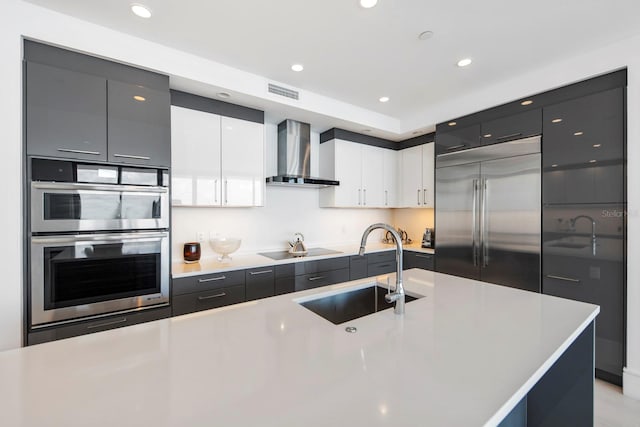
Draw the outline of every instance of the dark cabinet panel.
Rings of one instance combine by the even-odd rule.
[[[172,312],[174,316],[205,310],[217,308],[245,301],[245,286],[245,284],[214,289],[206,291],[175,296],[172,303],[173,307]]]
[[[619,378],[622,374],[624,343],[624,303],[625,257],[624,223],[625,206],[621,204],[612,204],[584,205],[577,204],[548,206],[543,209],[543,293],[599,305],[601,310],[596,322],[596,368]]]
[[[167,306],[166,307],[154,308],[128,313],[119,314],[96,319],[88,320],[71,324],[52,327],[38,330],[28,333],[27,341],[27,345],[31,345],[93,333],[146,322],[167,318],[171,316],[171,308]]]
[[[542,113],[541,109],[536,109],[486,122],[481,124],[481,144],[484,145],[509,141],[535,135],[540,135],[542,132]]]
[[[247,301],[274,296],[275,294],[275,278],[274,267],[270,266],[268,267],[256,268],[247,270],[245,271],[246,299]]]
[[[109,145],[108,160],[111,162],[170,167],[170,95],[167,81],[167,91],[159,90],[139,85],[109,80],[108,85],[108,125]]]
[[[172,295],[180,295],[202,291],[206,291],[219,288],[245,284],[245,274],[244,270],[237,270],[211,274],[193,276],[175,279],[172,282]]]
[[[410,251],[404,251],[403,254],[403,269],[406,270],[414,268],[418,268],[433,271],[434,267],[434,255],[425,253],[421,253]]]
[[[387,250],[385,251],[369,253],[366,255],[368,264],[383,262],[395,261],[396,255],[395,250]]]
[[[435,139],[435,149],[436,155],[448,153],[476,147],[480,145],[480,124],[457,129],[453,129],[446,132],[437,132]]]
[[[543,198],[545,203],[590,203],[625,202],[624,187],[624,88],[616,88],[547,107],[543,110]]]
[[[377,262],[368,264],[367,271],[367,276],[372,277],[385,274],[392,273],[396,272],[397,268],[396,264],[395,259],[391,261]]]
[[[26,129],[27,155],[48,156],[101,161],[107,160],[107,119],[106,78],[71,71],[31,62],[26,62]]]
[[[295,292],[295,276],[290,276],[288,277],[279,277],[275,279],[275,295],[280,295]]]
[[[295,292],[329,285],[349,281],[350,272],[348,267],[342,269],[313,273],[311,274],[299,275],[295,277]]]
[[[349,257],[340,257],[336,258],[332,258],[319,260],[300,262],[294,264],[295,272],[296,276],[305,274],[309,274],[340,269],[349,268]]]
[[[367,256],[362,256],[357,255],[350,257],[350,280],[355,280],[367,277]]]

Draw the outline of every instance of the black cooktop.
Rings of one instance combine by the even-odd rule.
[[[271,252],[259,253],[257,254],[265,256],[274,260],[279,260],[295,258],[306,258],[310,257],[323,255],[338,254],[343,252],[322,248],[309,248],[307,254],[303,256],[296,256],[291,254],[287,251],[277,251]]]

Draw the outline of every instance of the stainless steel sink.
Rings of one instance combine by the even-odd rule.
[[[392,308],[395,304],[386,302],[385,297],[388,288],[374,285],[366,288],[349,291],[329,296],[306,301],[299,303],[304,307],[331,322],[337,325],[346,322],[380,311]],[[405,293],[405,303],[418,299]]]

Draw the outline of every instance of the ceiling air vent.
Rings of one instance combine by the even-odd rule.
[[[290,89],[284,87],[269,83],[268,86],[268,91],[271,93],[282,96],[297,100],[299,99],[299,92],[294,90]]]

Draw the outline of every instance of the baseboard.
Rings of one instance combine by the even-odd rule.
[[[640,372],[635,371],[628,368],[623,368],[623,393],[627,396],[636,399],[640,400]]]

